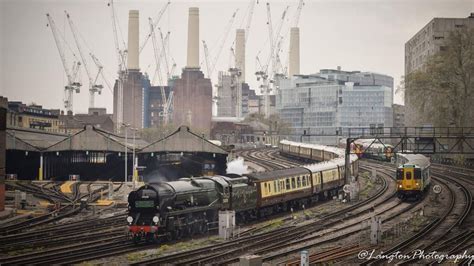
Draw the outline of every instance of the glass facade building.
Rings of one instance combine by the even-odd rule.
[[[289,124],[293,131],[293,135],[287,137],[293,140],[333,145],[338,144],[338,136],[304,136],[308,135],[333,135],[340,134],[354,128],[393,127],[393,113],[392,109],[393,99],[393,77],[372,73],[350,72],[335,70],[321,70],[319,74],[294,76],[293,78],[280,80],[279,89],[277,95],[277,110],[282,120]]]

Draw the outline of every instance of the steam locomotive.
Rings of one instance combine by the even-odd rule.
[[[299,157],[300,148],[312,154],[326,156],[327,160],[321,163],[313,164],[287,169],[249,174],[245,176],[231,175],[218,175],[193,178],[182,178],[177,181],[146,184],[137,190],[130,193],[128,197],[128,215],[127,220],[130,238],[136,241],[143,239],[150,241],[177,239],[194,235],[206,233],[209,229],[209,224],[217,221],[219,210],[234,210],[236,214],[237,224],[293,209],[300,209],[322,199],[336,195],[340,189],[345,183],[343,150],[331,147],[284,141],[280,143],[280,152]],[[358,173],[358,156],[352,155],[350,159],[352,172],[355,177]]]

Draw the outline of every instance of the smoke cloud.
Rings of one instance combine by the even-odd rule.
[[[249,173],[248,167],[249,166],[245,165],[244,160],[242,157],[237,157],[236,159],[231,161],[227,163],[227,171],[226,169],[227,174],[236,174],[241,175]]]

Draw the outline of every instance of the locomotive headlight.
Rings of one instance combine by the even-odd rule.
[[[419,184],[417,181],[415,184],[418,188]]]
[[[133,217],[129,216],[127,218],[127,222],[131,224],[133,221]]]
[[[156,216],[153,217],[153,221],[156,225],[159,221],[159,218]]]
[[[402,188],[402,184],[398,184],[400,185],[397,187]]]

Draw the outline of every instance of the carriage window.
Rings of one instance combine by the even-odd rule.
[[[277,192],[278,191],[277,188],[277,181],[274,181],[274,191]]]
[[[304,188],[306,185],[306,176],[303,176],[302,179],[302,184]]]
[[[290,180],[288,179],[286,179],[286,190],[289,190],[290,188]]]
[[[297,187],[300,188],[301,186],[301,178],[299,177],[297,177]]]
[[[292,188],[296,188],[296,182],[294,176],[291,180],[291,186]]]

